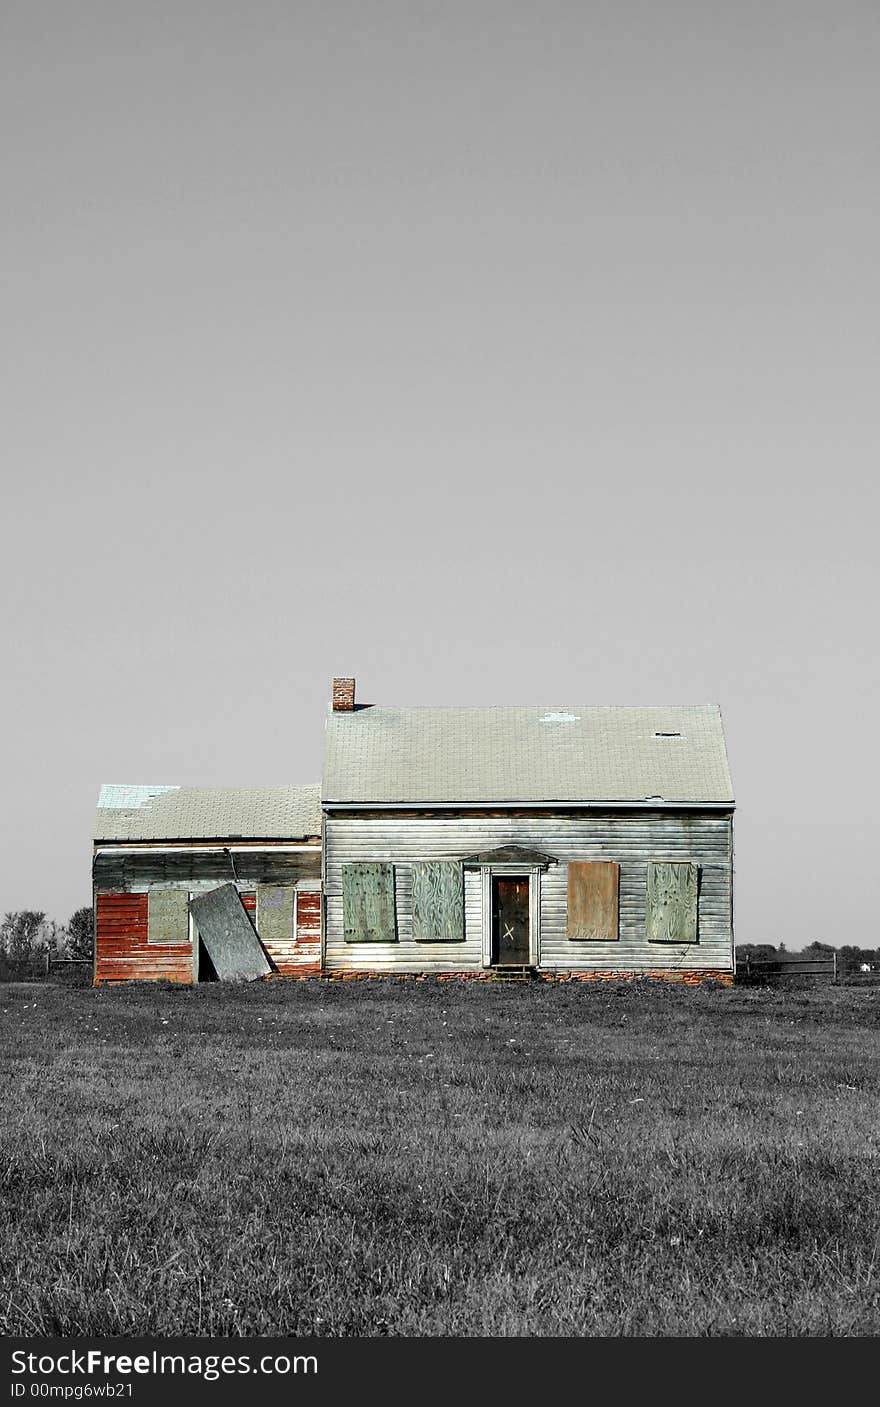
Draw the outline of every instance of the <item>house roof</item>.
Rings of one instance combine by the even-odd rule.
[[[446,804],[583,802],[734,804],[719,705],[628,707],[571,706],[547,708],[509,707],[477,708],[393,708],[362,706],[350,712],[331,712],[328,717],[322,794],[323,804]]]
[[[245,788],[200,788],[173,786],[107,785],[101,787],[93,832],[95,841],[279,839],[296,840],[321,834],[320,787],[316,785]]]

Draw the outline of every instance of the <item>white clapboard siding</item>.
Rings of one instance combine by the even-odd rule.
[[[511,844],[553,854],[559,861],[540,875],[540,967],[550,970],[732,969],[732,817],[715,813],[593,813],[534,817],[482,817],[465,815],[411,818],[388,815],[379,819],[329,814],[325,821],[326,969],[441,972],[482,967],[482,903],[479,870],[465,871],[465,942],[432,944],[412,941],[412,863],[418,860],[453,859]],[[645,936],[646,867],[651,860],[688,860],[700,866],[699,941],[694,944],[649,943]],[[395,865],[398,942],[346,944],[343,934],[341,865],[357,860],[388,861]],[[568,860],[612,859],[620,865],[619,936],[617,941],[569,940],[566,935],[567,879]]]

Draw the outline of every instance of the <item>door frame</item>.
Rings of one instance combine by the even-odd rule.
[[[540,866],[525,866],[515,863],[481,865],[482,925],[482,967],[492,968],[493,923],[492,908],[492,879],[498,877],[526,878],[529,883],[529,965],[536,968],[540,962]]]

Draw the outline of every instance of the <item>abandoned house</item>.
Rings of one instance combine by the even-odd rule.
[[[297,975],[320,972],[321,820],[319,786],[211,789],[166,786],[104,786],[100,793],[94,829],[93,875],[95,926],[95,982],[162,978],[180,982],[257,977],[270,974]]]
[[[715,705],[632,707],[393,708],[356,704],[354,680],[337,679],[327,723],[322,786],[223,791],[151,787],[103,787],[95,838],[96,981],[159,976],[181,981],[270,975],[436,974],[441,976],[658,977],[690,982],[733,979],[733,798],[719,707]]]

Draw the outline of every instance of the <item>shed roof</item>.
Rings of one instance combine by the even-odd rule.
[[[363,706],[349,712],[331,712],[328,718],[322,793],[323,804],[586,803],[651,803],[734,804],[719,705],[704,704],[683,706],[622,707],[604,706],[453,708],[394,708]]]
[[[285,786],[250,788],[199,788],[175,786],[104,785],[100,792],[93,833],[95,841],[278,839],[296,840],[321,835],[320,786],[314,784],[306,786]]]

